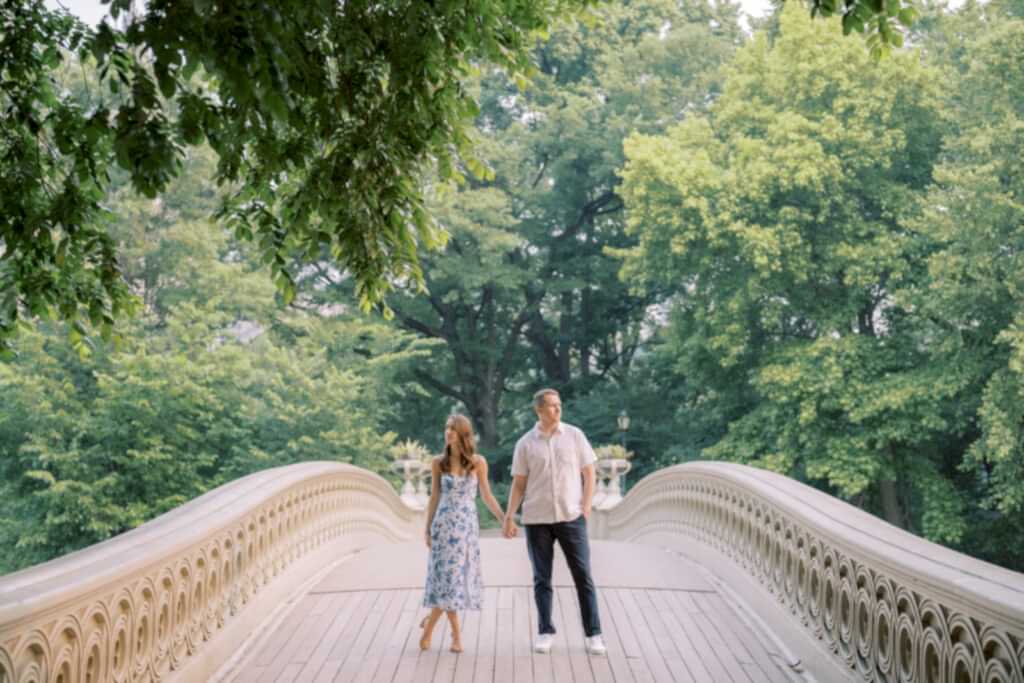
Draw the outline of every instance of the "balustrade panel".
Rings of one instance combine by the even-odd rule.
[[[688,463],[656,472],[635,485],[621,503],[607,512],[607,536],[613,540],[638,541],[649,535],[674,534],[708,546],[742,570],[767,593],[852,676],[866,681],[937,683],[1024,683],[1024,575],[996,567],[910,535],[856,508],[792,480],[770,472],[729,463]]]
[[[420,526],[419,515],[405,506],[384,479],[361,468],[333,463],[307,463],[254,474],[218,489],[119,537],[33,568],[0,578],[0,683],[44,683],[161,681],[170,679],[247,608],[257,594],[286,573],[291,565],[321,546],[346,536],[372,537],[388,542],[413,539]]]

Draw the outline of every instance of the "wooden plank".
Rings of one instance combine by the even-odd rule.
[[[665,604],[663,599],[652,600],[651,591],[647,589],[636,589],[633,594],[649,628],[654,637],[655,644],[665,661],[667,667],[677,681],[683,681],[687,683],[694,683],[696,677],[693,669],[687,663],[687,658],[682,655],[685,650],[680,650],[673,635],[672,628],[666,621],[663,614]]]
[[[499,610],[504,609],[512,609],[514,606],[514,591],[510,590],[508,586],[504,586],[498,588],[498,602],[497,607]]]
[[[700,648],[695,642],[690,635],[696,628],[686,629],[677,614],[676,602],[671,594],[675,591],[648,591],[648,596],[654,608],[658,610],[666,632],[675,645],[692,678],[698,683],[715,683],[717,679],[713,676],[706,663],[706,659],[713,656],[708,654],[706,642]],[[723,669],[721,676],[726,676]],[[684,618],[689,619],[688,613]]]
[[[430,653],[419,653],[419,619],[429,611],[421,607],[422,591],[403,588],[408,582],[374,591],[318,592],[296,600],[271,634],[240,665],[234,680],[250,683],[277,681],[340,681],[362,683],[429,680],[543,683],[581,681],[614,682],[677,680],[715,683],[786,682],[797,679],[787,666],[779,644],[765,636],[764,627],[719,594],[703,589],[686,591],[668,590],[648,582],[633,588],[599,588],[598,597],[608,657],[586,656],[575,590],[563,584],[554,591],[554,621],[558,630],[552,655],[538,655],[531,649],[537,630],[537,616],[531,588],[520,578],[485,590],[485,610],[462,614],[465,653],[456,657],[447,651],[451,643],[445,615],[437,626]],[[631,563],[625,562],[619,579],[628,584]]]
[[[275,679],[275,683],[292,683],[298,680],[298,676],[302,668],[303,664],[299,662],[293,662],[286,667],[279,676]]]
[[[414,607],[411,613],[410,627],[405,635],[405,639],[392,680],[397,681],[410,681],[420,656],[419,641],[421,635],[420,622],[431,610],[422,607],[423,590],[415,590]]]
[[[526,588],[528,613],[528,644],[530,651],[535,683],[552,683],[556,680],[550,655],[544,655],[533,652],[533,643],[538,634],[538,616],[532,587]]]
[[[376,683],[388,683],[392,681],[410,631],[416,631],[418,623],[417,617],[420,609],[420,593],[412,590],[401,590],[396,598],[395,603],[398,607],[397,621],[393,626],[385,642],[372,680]]]
[[[561,613],[559,631],[565,633],[570,663],[576,681],[591,681],[594,676],[588,657],[585,651],[582,626],[574,594],[574,589],[564,586],[555,588],[559,598]]]
[[[387,610],[383,613],[375,635],[368,648],[365,659],[365,663],[355,675],[354,680],[367,683],[373,681],[387,651],[388,644],[392,642],[397,628],[400,623],[407,598],[407,591],[403,590],[388,591],[392,594]]]
[[[558,683],[565,681],[574,681],[574,669],[571,661],[569,644],[562,617],[562,606],[558,589],[553,587],[552,606],[552,622],[556,630],[552,648],[549,654],[538,654],[539,657],[550,657],[555,678]]]
[[[371,648],[381,629],[381,624],[384,620],[384,615],[388,613],[395,598],[400,597],[396,591],[381,591],[380,596],[371,608],[366,621],[362,626],[340,671],[335,675],[334,680],[339,681],[366,681],[373,677],[373,670],[377,668],[378,661],[371,656]]]
[[[248,666],[236,673],[231,679],[232,683],[245,683],[256,680],[261,676],[262,676],[267,667]]]
[[[515,653],[509,641],[509,634],[514,614],[514,588],[502,586],[498,590],[497,622],[494,673],[493,679],[494,683],[513,683],[514,679]]]
[[[338,593],[331,613],[325,615],[325,630],[316,647],[310,655],[300,672],[299,679],[305,681],[313,679],[325,663],[335,643],[346,626],[354,611],[359,600],[359,593]]]
[[[672,616],[687,641],[691,643],[710,679],[714,683],[729,681],[730,677],[723,666],[717,653],[713,651],[710,643],[693,617],[694,604],[690,601],[682,601],[680,596],[685,593],[678,591],[669,591],[662,597],[672,608]]]
[[[745,649],[749,658],[751,666],[744,666],[749,675],[752,670],[751,665],[762,670],[758,677],[775,683],[787,683],[792,679],[784,667],[781,653],[771,651],[760,634],[756,632],[740,618],[731,605],[718,594],[703,594],[693,596],[698,606],[717,627],[724,640],[735,650]]]
[[[655,635],[649,626],[637,601],[637,591],[633,589],[623,589],[620,593],[623,606],[638,640],[640,649],[646,664],[654,678],[658,682],[675,680],[656,643]]]
[[[626,589],[607,589],[601,592],[605,597],[609,610],[609,614],[613,617],[624,655],[628,658],[641,658],[643,654],[635,631],[623,606],[621,593]]]
[[[750,679],[758,683],[767,683],[771,680],[761,667],[754,663],[742,663],[741,665]],[[784,678],[780,680],[789,680]],[[804,679],[796,679],[800,681]]]
[[[525,587],[516,587],[508,589],[513,597],[513,612],[507,635],[509,641],[508,645],[514,652],[514,683],[533,683],[534,677],[532,655],[532,644],[530,636],[529,611],[529,596]]]
[[[614,679],[608,661],[608,655],[591,655],[586,651],[585,634],[582,623],[582,617],[580,611],[579,597],[575,589],[567,589],[571,602],[568,610],[575,616],[566,618],[578,624],[579,631],[581,638],[583,656],[587,658],[592,673],[593,679],[596,683],[612,683]],[[600,607],[598,603],[598,612],[600,616]]]
[[[622,593],[629,589],[606,589],[607,597],[610,613],[615,621],[625,657],[635,680],[639,683],[647,683],[654,680],[654,676],[645,660],[638,636],[624,605]]]
[[[459,655],[450,651],[452,640],[452,631],[446,613],[442,618],[445,620],[446,628],[439,652],[439,657],[433,680],[440,682],[449,683],[453,680],[456,666]],[[465,625],[464,619],[465,611],[458,612],[460,627]]]
[[[362,628],[373,606],[380,594],[379,592],[364,592],[356,594],[357,598],[353,601],[351,611],[344,627],[333,642],[323,664],[312,681],[316,683],[329,683],[334,680],[336,674],[342,667],[352,648],[353,644]]]
[[[486,587],[484,593],[484,603],[481,613],[480,632],[476,662],[474,669],[474,681],[490,683],[493,679],[495,666],[495,654],[497,642],[497,625],[499,590],[497,587]]]
[[[728,628],[722,628],[721,620],[727,617],[727,610],[720,609],[718,605],[712,605],[706,602],[705,596],[697,594],[690,594],[689,598],[696,604],[701,613],[712,623],[734,658],[742,664],[754,664],[754,659],[746,645]]]
[[[322,614],[312,614],[315,603],[325,600],[337,602],[337,596],[306,596],[295,606],[295,611],[300,613],[302,619],[296,623],[290,624],[288,630],[281,628],[276,630],[272,639],[283,643],[271,663],[267,665],[265,671],[259,678],[255,679],[256,683],[271,683],[279,678],[288,665],[295,662],[303,663],[308,660],[314,649],[306,644],[310,639],[314,639],[313,647],[322,639],[328,623]]]
[[[316,607],[311,610],[308,617],[298,631],[298,644],[292,648],[288,663],[298,663],[303,664],[310,659],[318,645],[322,640],[329,626],[332,622],[335,613],[344,601],[344,596],[340,594],[322,594],[317,596]]]
[[[608,649],[608,662],[614,678],[617,683],[631,683],[634,678],[625,654],[619,632],[619,628],[607,600],[607,589],[599,589],[598,598],[601,615],[602,626],[605,643]]]
[[[470,683],[473,679],[475,666],[479,651],[481,619],[481,610],[467,610],[465,619],[463,623],[463,633],[462,637],[464,652],[459,655],[453,679],[454,683]]]
[[[736,683],[750,683],[750,679],[739,660],[725,642],[712,622],[699,608],[690,593],[679,593],[678,598],[682,604],[689,603],[693,607],[687,607],[691,617],[705,637],[709,645],[710,651],[716,655],[728,674],[730,680]]]
[[[261,650],[252,662],[252,666],[264,669],[272,665],[276,660],[278,655],[287,645],[288,640],[272,637],[261,643]],[[293,633],[306,616],[303,607],[310,604],[308,597],[303,596],[296,604],[277,627],[274,633]]]
[[[420,649],[410,681],[432,681],[438,664],[439,654],[445,646],[448,626],[446,614],[442,613],[433,630],[430,649],[424,651]],[[417,647],[418,648],[419,633],[417,633]]]

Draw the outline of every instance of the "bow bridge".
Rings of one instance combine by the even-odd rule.
[[[431,650],[420,652],[417,643],[426,550],[422,541],[423,513],[397,495],[385,479],[363,469],[332,463],[307,463],[258,473],[226,485],[117,538],[0,579],[0,683],[46,683],[156,681],[634,681],[884,681],[1024,683],[1024,577],[927,542],[791,479],[742,465],[692,462],[653,473],[592,517],[593,557],[608,657],[589,657],[584,652],[574,592],[564,567],[555,562],[557,644],[550,656],[530,652],[534,614],[524,541],[482,538],[486,609],[465,614],[465,652],[450,654],[440,621]]]

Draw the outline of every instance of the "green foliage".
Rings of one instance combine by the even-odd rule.
[[[598,460],[613,459],[620,459],[624,460],[631,459],[635,453],[628,451],[625,447],[620,444],[606,444],[594,448],[595,454]]]
[[[387,3],[290,0],[265,7],[159,0],[134,13],[129,0],[112,0],[110,10],[119,27],[104,23],[94,32],[61,11],[46,10],[43,0],[29,0],[0,7],[0,159],[0,241],[4,253],[0,276],[5,295],[0,307],[0,350],[6,350],[19,320],[54,315],[75,325],[86,310],[93,325],[107,329],[132,306],[132,298],[122,279],[101,206],[114,167],[126,170],[134,191],[153,199],[179,174],[185,149],[205,143],[218,155],[216,182],[234,187],[219,212],[238,237],[256,244],[286,302],[295,298],[295,271],[289,267],[292,254],[318,254],[323,247],[355,280],[355,292],[365,309],[381,300],[394,278],[421,279],[416,250],[441,245],[444,237],[424,208],[419,180],[427,170],[452,178],[459,158],[471,158],[466,129],[479,109],[462,84],[477,61],[495,64],[520,77],[531,69],[528,49],[553,16],[584,6],[587,0],[474,0],[465,4],[397,0]],[[87,103],[60,87],[58,72],[64,59],[96,63]]]
[[[0,341],[16,352],[0,370],[0,545],[13,549],[0,571],[26,565],[116,534],[223,482],[259,468],[311,459],[350,461],[383,472],[398,437],[441,448],[444,419],[457,406],[474,418],[499,499],[505,499],[509,445],[535,420],[527,397],[541,384],[562,389],[567,420],[583,427],[593,443],[621,443],[615,416],[629,409],[630,482],[671,463],[707,457],[742,461],[790,474],[934,540],[1010,567],[1024,568],[1024,332],[1022,264],[1024,35],[1020,2],[969,3],[955,13],[929,6],[912,25],[914,50],[897,50],[906,3],[812,5],[812,13],[845,14],[842,29],[868,32],[871,49],[844,39],[836,22],[811,21],[803,7],[788,6],[743,48],[734,6],[649,0],[600,6],[535,42],[528,32],[568,4],[477,1],[470,7],[416,3],[277,6],[291,21],[250,24],[246,14],[200,4],[154,3],[124,31],[90,32],[32,2],[5,9],[0,45],[4,83],[0,154],[23,163],[0,165]],[[394,322],[366,319],[352,310],[352,300],[380,301],[390,286]],[[50,316],[14,342],[8,333],[31,316]],[[444,239],[445,251],[417,255],[418,248]],[[468,65],[495,54],[503,69]],[[209,224],[218,211],[234,234]],[[251,44],[222,38],[228,31],[251,37]]]
[[[844,36],[854,32],[864,34],[872,56],[876,59],[889,56],[893,48],[901,48],[904,43],[904,30],[912,27],[920,13],[912,0],[843,0],[839,3],[834,0],[810,0],[811,17],[820,16],[826,17],[839,16]]]
[[[227,318],[189,303],[180,305],[161,334],[148,334],[137,328],[120,351],[101,346],[84,362],[47,329],[26,333],[18,343],[19,361],[0,366],[0,386],[6,402],[0,417],[0,467],[3,471],[3,518],[18,522],[0,530],[3,545],[16,551],[5,557],[5,569],[40,561],[113,536],[225,482],[258,469],[308,460],[352,462],[382,472],[386,466],[384,451],[390,437],[380,430],[386,412],[369,399],[376,387],[372,375],[330,363],[321,347],[301,343],[290,348],[262,338],[243,345],[225,334]]]
[[[952,68],[962,72],[960,89],[950,103],[949,116],[956,126],[946,145],[943,161],[936,172],[936,183],[925,198],[923,215],[909,226],[934,240],[937,246],[927,259],[929,277],[905,293],[905,300],[929,321],[928,334],[935,339],[931,355],[936,367],[971,369],[970,406],[976,410],[970,443],[960,468],[972,485],[971,502],[981,506],[976,515],[989,528],[988,513],[1017,530],[1024,529],[1024,433],[1020,400],[1024,397],[1024,264],[1020,258],[1024,243],[1024,94],[1024,20],[1006,20],[998,8],[986,8],[984,13],[971,15],[971,30],[963,32],[966,51],[947,53]],[[1002,540],[987,544],[989,552],[1007,555]]]
[[[141,317],[118,323],[118,344],[97,341],[86,356],[67,343],[70,329],[64,324],[44,324],[25,332],[16,342],[17,359],[0,365],[0,545],[11,550],[0,557],[0,572],[21,568],[114,536],[230,480],[263,468],[311,460],[350,462],[384,473],[389,460],[386,452],[394,436],[386,427],[398,421],[394,401],[404,390],[400,376],[426,352],[417,341],[375,320],[338,312],[326,316],[298,305],[282,310],[263,266],[213,226],[197,219],[216,198],[206,191],[211,173],[211,156],[200,152],[187,160],[189,173],[174,183],[160,201],[139,200],[129,193],[117,193],[118,219],[110,227],[123,258],[123,275],[144,305]]]
[[[70,324],[73,336],[81,341],[90,324],[108,336],[115,319],[134,310],[128,288],[120,277],[114,242],[106,231],[106,219],[101,209],[112,146],[106,130],[107,110],[87,110],[78,93],[65,90],[57,79],[68,51],[83,48],[89,38],[87,29],[71,17],[45,10],[41,2],[5,3],[0,11],[0,238],[0,361],[11,356],[9,341],[22,319],[59,317]]]
[[[858,47],[836,41],[833,27],[812,22],[794,6],[783,11],[780,36],[772,46],[759,36],[741,50],[729,69],[725,90],[707,117],[691,117],[662,137],[633,136],[625,145],[629,161],[623,173],[632,229],[641,242],[627,254],[624,274],[636,284],[677,289],[673,311],[678,365],[707,401],[720,405],[730,431],[707,455],[751,462],[826,483],[841,496],[852,499],[880,483],[905,477],[906,464],[946,427],[943,400],[963,388],[960,383],[936,384],[928,373],[918,374],[914,329],[905,323],[905,311],[893,305],[891,292],[914,274],[921,245],[901,228],[899,219],[915,211],[914,193],[925,188],[940,140],[937,76],[908,53],[874,66]],[[850,72],[835,73],[836,62],[850,66]]]
[[[402,327],[439,342],[431,362],[418,370],[423,385],[449,400],[463,404],[480,431],[485,451],[505,450],[532,418],[528,396],[540,384],[558,387],[565,397],[586,393],[624,375],[637,348],[650,297],[636,295],[617,277],[618,263],[609,250],[627,247],[616,173],[622,162],[622,139],[633,130],[660,131],[686,111],[699,110],[719,86],[718,69],[732,53],[740,37],[734,6],[647,0],[603,7],[577,22],[563,24],[535,48],[538,72],[524,92],[507,73],[487,71],[480,80],[477,148],[491,171],[455,189],[439,187],[430,209],[451,236],[446,252],[424,258],[427,296],[394,296],[388,301]]]
[[[834,39],[834,29],[791,7],[784,9],[774,43],[759,35],[739,52],[727,74],[725,90],[707,116],[693,116],[662,136],[634,136],[627,141],[623,191],[639,246],[624,252],[623,274],[635,287],[668,289],[671,321],[646,365],[672,364],[668,374],[682,404],[668,420],[703,437],[702,456],[749,462],[803,479],[926,536],[1009,566],[1023,567],[1021,553],[1007,549],[1023,547],[1021,393],[1020,249],[1022,137],[1022,28],[998,2],[988,7],[967,6],[960,15],[929,14],[919,29],[931,66],[917,52],[901,52],[880,63]]]

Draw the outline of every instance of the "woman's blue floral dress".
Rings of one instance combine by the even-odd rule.
[[[479,522],[475,501],[478,485],[476,475],[460,476],[444,473],[441,477],[440,500],[430,528],[431,544],[423,603],[424,607],[456,611],[468,609],[477,610],[481,609],[483,587],[480,567]]]

